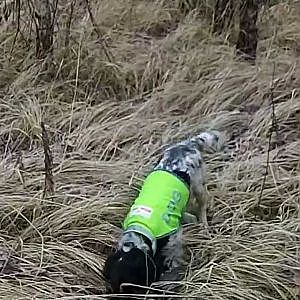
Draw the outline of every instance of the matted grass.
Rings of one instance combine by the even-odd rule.
[[[0,299],[105,299],[105,286],[101,272],[107,254],[115,244],[121,232],[121,223],[146,173],[157,160],[164,146],[209,128],[215,128],[226,132],[229,152],[224,154],[205,155],[208,165],[208,188],[211,199],[208,213],[212,236],[207,236],[201,225],[185,227],[186,271],[177,291],[177,298],[194,299],[234,299],[257,300],[300,299],[300,231],[300,165],[300,101],[299,97],[300,75],[299,61],[300,29],[300,1],[286,1],[263,11],[259,20],[260,36],[257,64],[253,66],[235,59],[233,39],[236,35],[236,27],[232,29],[231,35],[215,36],[211,31],[212,1],[203,1],[199,15],[196,10],[184,15],[178,7],[178,1],[128,1],[103,0],[89,3],[110,55],[109,61],[85,11],[84,1],[76,3],[68,48],[64,47],[70,2],[61,0],[59,8],[59,26],[56,31],[54,50],[48,69],[34,58],[34,39],[26,22],[26,9],[22,7],[21,33],[10,56],[14,33],[12,25],[3,21],[0,26],[0,106],[0,201],[1,205],[0,218]],[[43,198],[44,168],[40,121],[44,119],[51,140],[54,168],[55,194]],[[268,137],[272,123],[271,89],[272,85],[277,125],[269,146]],[[269,149],[268,174],[265,179],[264,190],[260,198]],[[169,288],[167,282],[155,284],[154,288]]]

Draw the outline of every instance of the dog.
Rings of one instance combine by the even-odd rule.
[[[123,226],[124,231],[117,247],[117,251],[109,256],[105,263],[103,272],[107,287],[107,292],[115,294],[143,294],[143,287],[148,287],[153,283],[163,279],[169,273],[179,268],[183,260],[183,248],[181,242],[181,225],[200,221],[208,229],[207,214],[208,198],[206,188],[206,169],[202,154],[205,150],[209,152],[218,151],[224,149],[224,136],[218,131],[213,130],[204,132],[190,138],[167,147],[158,163],[148,175],[145,180],[140,192],[133,204],[124,221]]]

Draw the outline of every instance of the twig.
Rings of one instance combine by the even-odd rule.
[[[17,27],[16,32],[14,36],[13,42],[10,50],[10,55],[9,60],[11,60],[12,56],[12,54],[14,50],[18,35],[20,32],[20,25],[21,11],[21,7],[20,0],[16,0],[15,5],[15,7],[17,11]]]
[[[65,48],[67,49],[69,47],[70,37],[71,27],[73,16],[74,11],[74,7],[76,3],[76,0],[72,0],[70,4],[70,11],[68,17],[67,23],[66,26],[65,43]]]
[[[58,5],[58,0],[56,0],[55,3],[53,10],[52,17],[51,27],[52,33],[54,32],[54,28],[57,11]]]
[[[16,168],[17,172],[18,175],[23,186],[24,188],[25,186],[25,180],[23,172],[24,174],[24,166],[22,158],[22,154],[21,150],[18,154],[18,155],[15,168]]]
[[[270,161],[271,141],[273,132],[276,131],[276,132],[278,136],[278,127],[277,120],[275,112],[274,95],[273,93],[274,89],[275,66],[275,62],[273,65],[272,84],[270,89],[271,93],[270,96],[271,102],[272,116],[271,114],[272,121],[271,126],[268,133],[269,135],[268,141],[267,160],[266,165],[265,172],[262,183],[259,198],[257,204],[257,209],[258,207],[259,209],[262,198],[265,186],[265,184],[268,173]],[[256,213],[255,218],[258,217]]]
[[[94,31],[95,31],[102,46],[104,52],[109,62],[111,63],[113,62],[113,58],[111,53],[110,53],[108,49],[108,45],[107,45],[105,40],[103,37],[97,24],[92,13],[91,6],[90,8],[89,0],[85,0],[87,9],[89,14],[90,19],[92,23]]]
[[[52,172],[53,166],[53,160],[51,151],[49,145],[49,141],[47,132],[43,122],[41,122],[42,134],[42,139],[44,151],[45,174],[45,183],[43,195],[44,198],[48,190],[50,194],[53,194],[55,189],[54,181]]]
[[[273,65],[272,81],[270,89],[270,96],[272,113],[271,115],[272,121],[270,129],[269,127],[268,137],[268,141],[267,158],[265,171],[261,186],[260,192],[256,206],[254,208],[254,220],[251,220],[247,229],[240,235],[244,235],[248,233],[254,221],[258,221],[258,211],[259,211],[263,195],[264,189],[265,189],[266,179],[269,173],[270,158],[271,146],[271,141],[273,132],[275,131],[277,136],[278,136],[278,126],[275,112],[274,93],[273,95],[274,90],[275,74],[275,62]]]

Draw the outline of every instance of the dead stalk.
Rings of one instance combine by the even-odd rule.
[[[44,153],[45,173],[45,183],[43,196],[44,198],[47,192],[51,194],[53,194],[55,190],[55,185],[53,177],[52,168],[53,170],[53,161],[52,154],[50,149],[48,135],[45,126],[43,122],[41,122],[42,134],[42,138]]]

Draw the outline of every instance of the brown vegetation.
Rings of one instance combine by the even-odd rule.
[[[208,164],[208,190],[212,200],[208,215],[212,234],[209,238],[201,225],[186,227],[184,231],[187,269],[177,295],[181,298],[266,300],[299,299],[300,242],[299,237],[300,205],[299,178],[300,116],[299,85],[300,6],[298,1],[287,1],[264,9],[258,16],[259,36],[256,65],[237,60],[235,54],[238,31],[236,23],[221,34],[213,33],[214,1],[152,1],[138,0],[62,1],[58,2],[52,39],[41,46],[43,54],[37,61],[35,47],[36,29],[28,1],[20,1],[19,13],[12,13],[19,7],[6,0],[5,16],[0,20],[0,149],[1,153],[0,222],[0,299],[105,299],[104,284],[101,271],[107,254],[116,243],[123,218],[145,174],[157,160],[164,145],[189,136],[209,127],[226,131],[230,152],[206,156]],[[45,167],[44,158],[45,134],[40,121],[47,123],[47,139],[49,157],[55,189],[44,197]],[[274,117],[277,127],[269,143],[270,128],[274,130]],[[168,288],[168,283],[156,283],[155,288]],[[182,11],[182,2],[192,9]],[[271,98],[275,108],[273,116]]]

